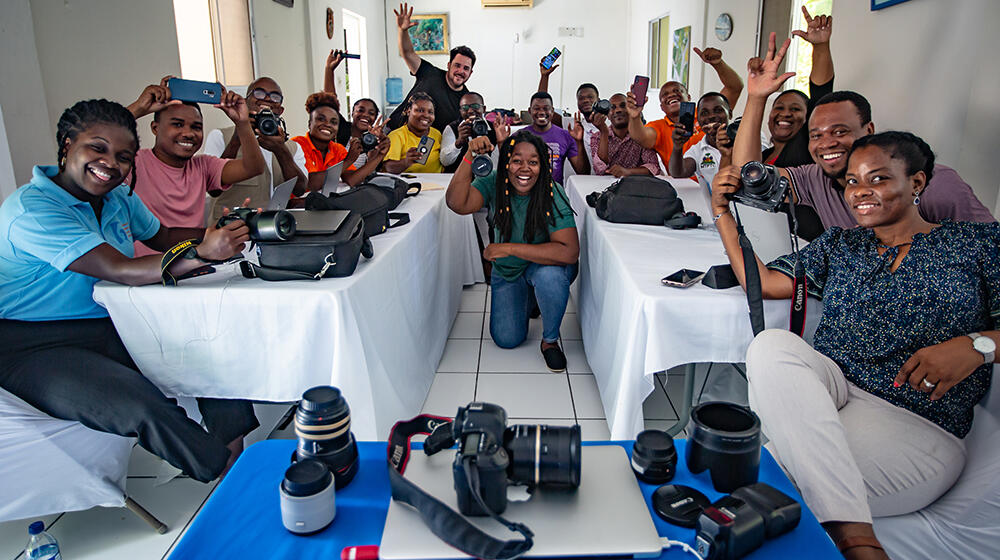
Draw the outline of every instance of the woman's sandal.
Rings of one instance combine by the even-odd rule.
[[[851,536],[838,540],[835,544],[840,552],[844,554],[847,550],[860,547],[868,547],[883,551],[885,550],[876,538],[867,536]]]

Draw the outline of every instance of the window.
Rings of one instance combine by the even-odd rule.
[[[249,5],[247,0],[173,0],[182,78],[212,82],[217,81],[227,86],[246,86],[254,79],[254,48],[251,34]]]
[[[786,90],[795,89],[809,93],[809,77],[812,67],[812,45],[804,40],[793,37],[786,58],[786,67],[797,73],[793,79],[787,81],[784,86]],[[793,0],[791,8],[791,15],[790,30],[804,30],[807,25],[800,8],[804,5],[812,16],[832,14],[832,6],[833,0]]]
[[[650,80],[650,88],[655,89],[659,88],[662,84],[670,79],[670,69],[671,57],[670,45],[671,37],[669,15],[650,21],[650,58],[649,76]]]
[[[348,112],[357,99],[369,97],[367,66],[368,57],[365,18],[355,13],[345,9],[343,15],[344,50],[349,53],[361,55],[360,59],[347,59],[345,69],[345,80],[344,93],[347,101],[346,105]]]

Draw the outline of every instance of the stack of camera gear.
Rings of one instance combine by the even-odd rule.
[[[260,134],[267,136],[276,136],[285,132],[285,123],[282,118],[274,113],[268,108],[263,108],[252,116],[253,124],[253,128],[260,132]]]
[[[471,165],[473,174],[478,177],[487,177],[493,170],[493,162],[489,153],[474,155]],[[488,136],[491,130],[491,125],[484,117],[478,117],[471,122],[471,138],[475,138]]]

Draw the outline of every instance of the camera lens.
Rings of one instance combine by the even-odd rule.
[[[484,154],[479,154],[474,157],[471,165],[472,169],[473,175],[477,177],[487,177],[493,170],[493,163],[490,157]]]
[[[477,138],[475,137],[488,136],[490,129],[490,127],[487,121],[483,119],[477,119],[472,122],[472,137]]]
[[[750,409],[728,402],[707,402],[695,407],[691,414],[690,437],[686,452],[686,464],[691,472],[697,474],[709,468],[714,488],[720,492],[730,492],[742,486],[756,482],[759,470],[761,441],[760,420]]]
[[[308,390],[304,393],[295,414],[295,430],[298,437],[297,457],[301,459],[312,458],[324,462],[334,473],[337,488],[341,488],[351,480],[357,471],[357,445],[350,428],[350,410],[339,389],[329,386],[319,386]]]
[[[247,218],[247,224],[250,230],[250,238],[256,241],[285,241],[289,239],[295,234],[296,228],[295,218],[288,212],[283,210],[275,210],[255,213]]]
[[[513,425],[504,432],[504,445],[511,454],[509,476],[512,480],[532,486],[543,485],[578,487],[580,483],[581,463],[581,437],[580,426],[564,427],[545,425]]]
[[[376,147],[379,141],[376,135],[370,132],[366,132],[362,134],[361,139],[362,151],[367,152]]]
[[[594,104],[592,108],[593,112],[602,114],[607,115],[610,113],[611,107],[610,101],[605,99],[601,99]]]
[[[675,473],[677,455],[672,438],[667,432],[659,430],[645,430],[637,435],[633,448],[632,457],[632,468],[638,478],[644,482],[652,484],[662,484],[672,479]]]
[[[745,189],[749,195],[764,196],[769,192],[776,177],[774,177],[763,163],[755,161],[750,161],[741,168],[741,180]]]

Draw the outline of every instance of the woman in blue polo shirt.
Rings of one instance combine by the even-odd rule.
[[[208,432],[139,373],[103,308],[92,299],[93,284],[102,279],[133,285],[157,283],[161,280],[160,255],[133,259],[133,241],[139,239],[157,251],[165,251],[186,239],[205,237],[198,246],[168,268],[175,278],[204,265],[201,259],[222,260],[239,253],[248,237],[247,227],[238,221],[216,230],[164,228],[125,183],[135,184],[134,160],[139,144],[135,120],[124,106],[105,100],[80,101],[61,115],[57,132],[59,166],[35,166],[31,181],[17,190],[0,208],[0,323],[0,387],[53,417],[80,422],[93,429],[137,438],[141,445],[203,483],[218,477],[242,447],[242,437],[258,425],[249,402],[208,399],[198,400]]]
[[[488,176],[473,179],[471,168],[472,153],[490,154],[494,149],[487,136],[470,140],[468,150],[450,182],[446,195],[447,206],[459,214],[471,214],[485,206],[489,208],[494,228],[494,241],[484,250],[484,258],[493,262],[491,280],[492,294],[490,332],[495,343],[502,348],[515,348],[526,339],[530,312],[537,301],[543,323],[541,351],[548,368],[555,372],[566,371],[566,359],[558,344],[560,327],[567,305],[570,285],[576,277],[579,246],[573,213],[563,188],[552,179],[548,148],[542,139],[528,132],[518,132],[508,139],[502,137],[498,168]]]

